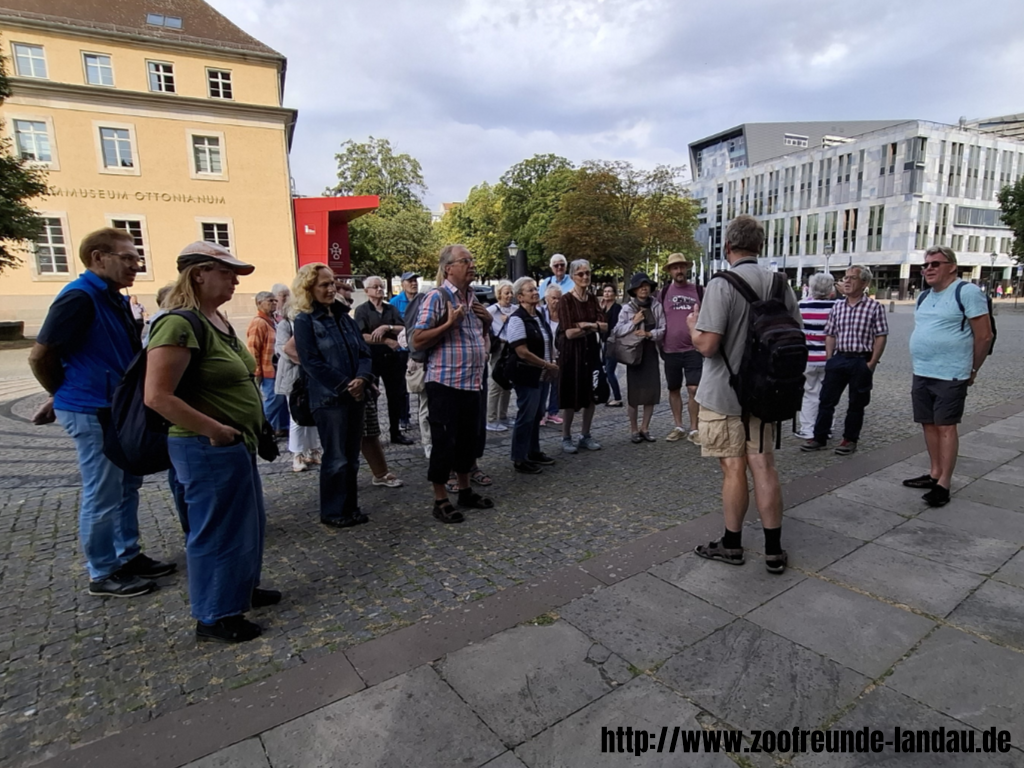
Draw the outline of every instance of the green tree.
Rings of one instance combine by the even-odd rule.
[[[465,201],[449,209],[437,226],[437,230],[444,243],[460,243],[468,247],[476,258],[478,275],[485,278],[503,277],[506,273],[506,247],[509,241],[501,227],[502,201],[496,188],[485,182],[472,188]]]
[[[551,223],[558,211],[562,197],[571,188],[574,178],[574,166],[568,159],[552,154],[545,154],[526,159],[513,166],[501,176],[497,189],[501,202],[501,220],[500,231],[503,249],[513,239],[527,251],[528,265],[531,269],[546,269],[551,254],[558,250],[548,243]]]
[[[353,271],[365,274],[376,274],[385,278],[390,286],[391,279],[409,269],[420,269],[430,262],[431,251],[436,264],[436,236],[431,224],[431,214],[423,207],[422,196],[427,192],[420,163],[407,153],[396,154],[388,139],[371,138],[362,144],[349,140],[342,144],[342,151],[336,155],[338,183],[326,193],[333,195],[377,195],[381,199],[378,210],[354,220],[349,227]]]
[[[0,120],[0,179],[0,272],[20,266],[23,258],[18,254],[26,251],[24,243],[35,239],[42,228],[43,220],[27,202],[45,194],[48,189],[45,172],[20,158],[18,150],[7,136]],[[0,105],[11,94],[9,81],[6,72],[6,58],[0,55]]]
[[[570,258],[587,257],[596,267],[608,270],[621,270],[627,278],[642,261],[663,262],[671,252],[677,251],[693,256],[700,254],[693,233],[697,225],[698,208],[696,202],[687,197],[680,180],[684,169],[680,167],[659,166],[650,171],[641,170],[624,161],[589,161],[575,173],[571,190],[565,193],[550,226],[547,241],[548,246],[564,253]]]
[[[1002,212],[1002,220],[1013,232],[1013,242],[1011,248],[1011,254],[1014,260],[1019,263],[1024,262],[1024,177],[1020,177],[1016,182],[1001,189],[997,196]]]

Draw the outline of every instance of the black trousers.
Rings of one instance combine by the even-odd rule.
[[[874,373],[867,367],[867,357],[837,353],[826,362],[825,373],[819,400],[819,410],[814,429],[814,440],[820,443],[826,443],[835,411],[845,388],[849,386],[849,401],[843,437],[850,442],[857,442],[863,425],[865,410],[870,401]]]
[[[405,379],[405,365],[401,354],[388,349],[385,353],[374,357],[373,364],[373,371],[380,379],[386,393],[388,415],[390,435],[393,439],[401,434],[400,423],[405,406],[407,395]]]
[[[482,396],[480,390],[461,390],[445,386],[435,382],[427,382],[426,387],[432,445],[427,478],[431,483],[442,484],[446,483],[452,470],[458,473],[468,473],[472,467],[477,454],[482,426],[480,416]]]

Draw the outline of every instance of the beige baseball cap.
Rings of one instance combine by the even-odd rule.
[[[219,244],[202,241],[196,241],[185,247],[180,253],[177,259],[177,268],[180,273],[188,267],[193,265],[212,262],[220,263],[232,269],[240,275],[248,275],[254,272],[255,266],[236,259],[228,250]]]

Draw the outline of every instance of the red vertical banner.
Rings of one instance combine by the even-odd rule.
[[[327,235],[327,264],[337,275],[351,275],[350,256],[350,246],[347,223],[339,213],[333,211],[329,216],[329,223]]]

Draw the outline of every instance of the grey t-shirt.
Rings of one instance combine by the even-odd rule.
[[[719,278],[708,281],[696,326],[697,330],[717,333],[723,336],[718,352],[712,357],[705,358],[701,380],[696,395],[697,402],[705,408],[721,414],[740,416],[742,411],[737,395],[729,383],[729,373],[722,354],[726,354],[734,372],[738,372],[742,359],[746,338],[750,305],[725,279]],[[732,270],[752,287],[757,295],[767,299],[771,291],[774,272],[766,271],[758,265],[755,258],[740,260],[732,265]],[[797,298],[791,288],[785,292],[786,304],[794,318],[803,326]]]

